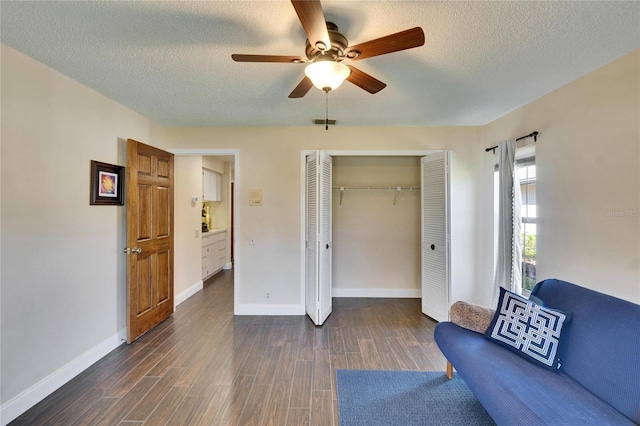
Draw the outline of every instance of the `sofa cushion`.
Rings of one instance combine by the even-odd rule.
[[[531,294],[544,302],[544,306],[572,312],[572,322],[564,334],[560,354],[563,364],[559,373],[568,375],[597,396],[640,425],[640,305],[557,279],[548,279],[536,285]],[[606,283],[600,283],[601,287],[607,287]]]
[[[509,291],[501,287],[496,311],[492,321],[486,332],[485,336],[497,344],[503,346],[528,360],[546,368],[557,370],[560,364],[558,354],[562,331],[563,327],[568,323],[570,317],[567,313],[543,307],[519,295]]]
[[[493,419],[499,425],[601,425],[634,425],[632,421],[566,375],[540,367],[511,352],[487,339],[481,334],[458,326],[450,322],[441,322],[436,327],[434,333],[435,340],[445,356],[451,363]]]

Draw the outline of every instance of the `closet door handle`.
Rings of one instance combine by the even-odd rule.
[[[431,244],[430,248],[432,249],[430,250],[435,250],[435,245],[433,244]]]
[[[327,251],[329,249],[329,245],[327,242],[326,247]]]

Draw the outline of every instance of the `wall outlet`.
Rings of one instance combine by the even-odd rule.
[[[199,238],[200,234],[200,231],[196,229],[195,232],[195,238]]]
[[[250,246],[254,246],[256,245],[256,241],[255,237],[250,237],[249,244],[250,242]]]
[[[266,294],[266,299],[269,300],[270,300],[270,292],[267,291]]]

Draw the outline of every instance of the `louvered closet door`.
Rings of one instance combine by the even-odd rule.
[[[305,264],[305,298],[306,312],[316,325],[322,325],[332,311],[331,287],[332,263],[332,214],[331,183],[332,160],[329,155],[319,152],[306,156],[306,213],[305,217],[306,225],[305,229],[306,237]]]
[[[318,297],[318,210],[318,189],[319,183],[318,160],[318,153],[314,153],[306,157],[306,206],[305,219],[306,225],[305,230],[306,234],[305,267],[305,298],[306,312],[316,325],[320,317],[318,308],[319,304]]]
[[[319,228],[319,299],[320,303],[319,310],[319,320],[317,324],[323,324],[332,311],[332,297],[331,293],[332,289],[332,157],[322,152],[320,156],[322,165],[320,172],[320,187],[319,191],[320,195],[319,209],[320,213]]]
[[[438,321],[447,321],[450,302],[450,211],[449,203],[450,193],[450,161],[451,153],[447,151],[426,156],[421,158],[422,217],[422,313]]]

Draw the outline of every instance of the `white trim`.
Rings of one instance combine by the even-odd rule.
[[[232,269],[233,265],[232,262],[226,262],[223,267],[223,268],[221,269],[226,270]]]
[[[171,153],[175,155],[184,156],[238,156],[240,151],[239,149],[167,149],[166,151]]]
[[[15,419],[48,396],[126,341],[126,327],[105,340],[30,387],[2,405],[0,408],[0,423],[4,426]]]
[[[195,294],[203,289],[203,282],[204,281],[200,280],[175,296],[174,301],[174,310],[179,305]]]
[[[354,298],[421,298],[421,290],[418,288],[339,288],[333,287],[332,289],[333,297]]]
[[[367,157],[372,156],[407,156],[420,157],[447,150],[443,149],[430,149],[428,150],[324,150],[322,151],[331,156],[363,156]],[[316,151],[308,151],[309,154]]]
[[[236,307],[234,314],[237,315],[246,315],[269,316],[294,316],[305,315],[305,309],[304,304],[244,304]]]

